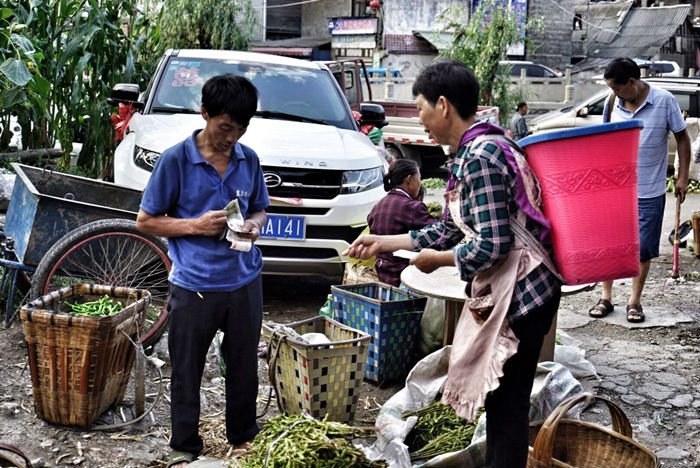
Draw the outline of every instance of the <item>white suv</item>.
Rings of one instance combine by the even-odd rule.
[[[369,139],[359,131],[343,93],[327,68],[317,63],[263,54],[215,50],[169,50],[161,59],[146,91],[140,95],[137,85],[116,85],[112,92],[110,103],[134,103],[140,110],[131,117],[126,135],[115,151],[114,176],[116,183],[139,189],[144,189],[157,158],[163,151],[189,136],[205,123],[200,114],[201,88],[207,79],[218,74],[233,73],[250,79],[259,91],[258,110],[241,142],[253,148],[260,158],[271,201],[265,233],[256,243],[264,257],[264,272],[278,274],[312,274],[336,277],[342,276],[344,263],[339,254],[365,229],[367,212],[385,195],[381,181],[388,164]],[[381,107],[367,123],[385,120]]]

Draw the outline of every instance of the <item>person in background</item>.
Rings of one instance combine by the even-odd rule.
[[[391,164],[387,173],[384,177],[384,189],[389,193],[372,208],[367,219],[371,234],[387,235],[396,234],[404,234],[414,229],[418,229],[434,223],[435,219],[429,213],[426,205],[417,199],[421,188],[421,178],[418,164],[414,161],[406,159],[400,159]],[[396,286],[400,286],[400,274],[409,265],[408,260],[396,257],[390,252],[376,254],[375,267],[380,281]]]
[[[526,103],[521,101],[517,105],[516,111],[511,118],[510,123],[510,129],[513,134],[513,139],[517,141],[518,140],[524,138],[528,133],[527,122],[526,124],[525,116],[528,112],[528,108]]]
[[[444,266],[456,266],[463,280],[470,283],[467,300],[456,329],[450,354],[448,376],[442,390],[442,402],[453,406],[461,418],[474,419],[481,404],[485,406],[487,417],[485,466],[489,468],[524,468],[527,462],[530,397],[540,349],[558,308],[561,284],[557,278],[549,249],[539,241],[547,238],[550,224],[541,212],[537,188],[533,178],[521,174],[527,164],[523,156],[510,146],[501,127],[475,120],[480,87],[478,80],[464,64],[450,60],[430,65],[422,70],[413,86],[421,123],[432,139],[443,145],[449,145],[456,151],[446,195],[448,203],[444,220],[406,234],[361,236],[343,254],[359,258],[404,249],[420,252],[409,262],[426,274]]]
[[[262,322],[262,254],[256,246],[246,252],[232,249],[230,242],[220,237],[227,228],[227,204],[237,198],[244,224],[240,235],[253,241],[257,239],[265,222],[269,199],[259,160],[254,150],[239,143],[257,107],[257,90],[247,78],[231,75],[220,75],[209,79],[202,88],[201,113],[206,125],[180,143],[162,153],[145,188],[137,220],[137,228],[143,233],[167,237],[173,265],[170,278],[168,347],[172,364],[171,385],[171,413],[172,429],[168,467],[181,467],[193,461],[203,449],[203,442],[198,432],[200,409],[200,387],[208,349],[218,329],[225,333],[221,349],[226,368],[226,430],[228,442],[236,449],[245,448],[259,431],[256,421],[257,375],[257,350]]]
[[[676,139],[679,159],[678,180],[675,187],[675,195],[684,202],[688,184],[690,156],[690,139],[686,129],[686,124],[677,101],[670,92],[653,87],[642,80],[639,66],[631,58],[616,58],[606,68],[604,79],[616,97],[612,110],[610,100],[606,100],[603,116],[613,122],[631,119],[641,119],[645,126],[641,129],[638,156],[638,197],[640,248],[640,275],[632,280],[632,292],[626,307],[627,321],[632,322],[643,322],[645,317],[641,303],[642,294],[652,259],[658,257],[665,204],[666,180],[669,132],[673,133]],[[588,313],[593,317],[598,318],[606,316],[613,311],[612,296],[613,281],[602,283],[602,297]]]

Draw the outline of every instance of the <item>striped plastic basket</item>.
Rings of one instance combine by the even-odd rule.
[[[319,344],[305,344],[277,331],[269,324],[263,324],[263,338],[269,343],[269,372],[271,385],[275,388],[280,409],[287,414],[308,414],[318,419],[327,415],[329,420],[340,422],[350,422],[354,417],[360,391],[370,338],[367,334],[345,326],[325,316],[319,316],[285,325],[301,335],[308,333],[323,333],[331,343]]]
[[[365,372],[365,378],[379,384],[404,378],[410,369],[413,350],[420,328],[420,324],[427,297],[377,282],[352,285],[332,286],[334,318],[341,323],[359,330],[370,335],[371,339]]]

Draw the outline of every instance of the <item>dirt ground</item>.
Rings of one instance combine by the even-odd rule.
[[[668,326],[632,329],[606,321],[587,320],[585,312],[597,299],[600,289],[563,298],[561,308],[581,317],[581,323],[567,326],[566,333],[579,343],[602,377],[598,393],[610,398],[624,410],[633,426],[636,438],[659,454],[664,467],[700,466],[700,450],[697,437],[700,426],[700,273],[700,261],[685,251],[681,254],[681,270],[683,281],[674,285],[670,292],[661,292],[670,269],[671,256],[667,247],[653,264],[643,302],[650,309],[684,311],[693,320]],[[142,421],[127,428],[105,432],[80,430],[49,424],[35,417],[30,376],[21,324],[18,318],[9,329],[0,329],[0,441],[17,446],[27,454],[35,467],[139,468],[164,466],[168,450],[169,421],[168,384],[169,366],[163,340],[152,356],[164,360],[162,396],[152,412]],[[314,316],[330,291],[331,281],[318,278],[290,277],[267,277],[264,282],[265,302],[265,320],[289,322]],[[220,455],[227,450],[222,427],[223,393],[224,385],[213,350],[209,357],[202,386],[202,426],[207,454]],[[371,424],[381,404],[400,389],[399,385],[381,388],[364,381],[355,424]],[[97,422],[105,424],[131,419],[132,391],[130,387],[124,404],[106,414]],[[258,413],[263,411],[268,393],[266,361],[259,359],[260,386]],[[147,408],[158,392],[158,377],[154,366],[148,365]],[[629,282],[616,283],[616,314],[621,314],[629,289]],[[604,408],[596,407],[583,418],[606,424],[611,423]],[[623,360],[630,367],[625,381],[614,368]],[[690,397],[688,404],[668,404],[685,391]],[[676,393],[656,399],[651,393],[670,388]],[[278,413],[274,400],[262,420]],[[650,385],[649,397],[640,397],[640,388]]]
[[[163,377],[162,396],[152,412],[143,420],[131,426],[111,431],[86,431],[50,424],[37,418],[34,410],[31,382],[21,321],[17,318],[8,329],[0,328],[0,442],[11,444],[19,448],[30,458],[35,468],[80,466],[92,468],[136,468],[164,466],[168,452],[169,422],[169,370],[165,340],[161,340],[152,356],[167,362],[162,368]],[[279,323],[286,323],[314,316],[323,304],[333,282],[322,278],[310,277],[266,277],[264,281],[264,320]],[[227,451],[223,427],[224,380],[221,374],[213,347],[210,352],[202,385],[202,433],[206,443],[205,454],[219,455]],[[356,425],[372,424],[380,405],[398,390],[400,386],[378,388],[369,382],[363,382],[362,391],[355,418]],[[113,424],[132,419],[133,389],[129,386],[124,403],[101,417],[96,424]],[[262,357],[259,361],[260,390],[258,404],[258,414],[264,412],[269,391],[266,360]],[[148,364],[147,369],[146,408],[150,406],[158,392],[159,378],[155,366]],[[262,421],[279,413],[273,398]]]

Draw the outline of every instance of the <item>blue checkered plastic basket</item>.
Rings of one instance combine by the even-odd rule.
[[[371,338],[364,377],[377,383],[383,383],[403,378],[407,373],[412,360],[412,352],[419,332],[421,319],[426,301],[426,297],[381,283],[365,283],[353,285],[332,286],[334,320],[370,335]]]

